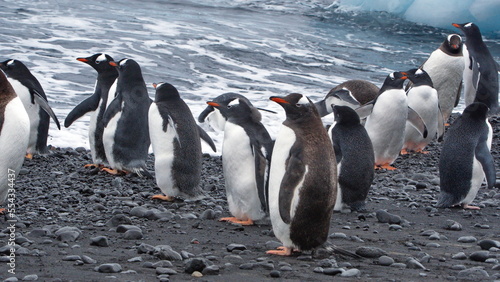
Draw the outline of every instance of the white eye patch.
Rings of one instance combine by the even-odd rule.
[[[96,63],[99,63],[107,60],[105,54],[102,54],[96,58]]]
[[[302,96],[302,98],[296,103],[301,105],[305,105],[309,104],[309,101],[306,96]]]
[[[392,73],[388,76],[393,80],[395,79],[394,73]]]
[[[11,61],[8,61],[7,65],[11,65],[14,64],[14,60],[9,60]]]
[[[239,103],[239,99],[235,99],[231,101],[228,105],[229,106],[233,106],[241,104]]]
[[[130,59],[125,59],[123,60],[118,64],[122,65],[126,64],[126,62]]]
[[[424,72],[420,69],[419,69],[414,73],[417,75],[422,75],[423,73]]]
[[[468,28],[472,26],[472,22],[468,23],[464,26]]]

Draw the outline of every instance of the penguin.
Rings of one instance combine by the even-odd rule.
[[[375,158],[375,164],[377,169],[384,168],[390,170],[396,170],[391,165],[398,156],[403,146],[404,140],[404,132],[407,119],[414,124],[424,137],[427,137],[427,129],[420,116],[408,106],[407,97],[402,85],[407,78],[406,72],[393,72],[387,76],[379,92],[379,96],[373,102],[373,106],[371,114],[367,117],[365,128],[372,142]]]
[[[332,140],[334,150],[337,163],[338,178],[337,199],[333,210],[340,211],[346,207],[354,211],[362,212],[366,212],[365,201],[373,181],[374,177],[374,153],[371,141],[357,113],[352,108],[345,106],[333,105],[332,107],[335,118],[335,125],[329,128],[329,135]]]
[[[217,109],[226,121],[224,127],[224,135],[222,151],[222,161],[226,192],[229,209],[233,217],[224,217],[219,221],[227,221],[244,225],[253,225],[257,221],[265,218],[268,211],[267,196],[269,168],[273,146],[273,142],[267,130],[261,122],[261,113],[245,99],[234,97],[228,97],[225,101],[218,98],[218,102],[210,101],[206,103]]]
[[[463,75],[464,87],[465,105],[467,106],[474,102],[483,102],[489,109],[489,114],[496,115],[499,109],[498,100],[499,85],[498,74],[500,68],[492,56],[487,46],[483,41],[479,27],[475,24],[470,22],[462,24],[452,23],[453,26],[460,29],[465,35],[466,39],[464,51],[465,67]]]
[[[103,143],[107,160],[111,169],[107,168],[102,169],[112,174],[117,174],[121,171],[128,172],[134,172],[141,176],[143,172],[147,176],[153,178],[146,169],[145,164],[148,154],[148,149],[150,145],[150,140],[148,128],[148,113],[150,105],[152,101],[149,97],[139,64],[132,59],[124,58],[117,63],[114,61],[109,62],[110,65],[116,67],[119,73],[117,84],[115,97],[106,110],[103,117]]]
[[[487,187],[491,189],[495,185],[496,177],[495,167],[493,158],[490,152],[492,141],[492,128],[487,119],[488,108],[485,104],[478,102],[474,102],[465,108],[461,116],[455,120],[448,130],[444,140],[439,161],[440,191],[437,207],[444,208],[460,205],[465,209],[479,209],[479,207],[470,205],[475,198],[480,187],[486,177]]]
[[[107,164],[106,156],[102,139],[104,127],[102,121],[107,105],[113,100],[116,89],[116,82],[118,77],[118,73],[117,69],[108,63],[114,60],[111,56],[102,53],[98,53],[89,57],[83,58],[77,58],[78,61],[88,64],[97,71],[98,75],[93,94],[78,105],[69,113],[65,120],[64,125],[67,128],[76,120],[88,112],[92,112],[89,127],[89,141],[93,164],[86,165],[86,167],[92,166],[102,166]]]
[[[268,254],[283,255],[291,255],[293,250],[302,251],[310,250],[326,243],[337,192],[337,171],[334,150],[327,132],[322,123],[321,118],[313,103],[305,95],[293,93],[283,97],[274,96],[269,98],[283,107],[286,114],[286,119],[281,126],[272,152],[269,185],[269,202],[270,218],[275,236],[283,243],[283,247],[273,250],[267,251]]]
[[[21,100],[30,119],[30,135],[29,142],[26,154],[26,158],[32,158],[33,154],[45,154],[48,152],[47,145],[50,117],[54,120],[58,129],[60,130],[60,125],[58,119],[48,103],[45,92],[37,79],[20,60],[10,59],[0,63],[0,67],[6,74],[10,83]]]
[[[16,179],[22,166],[27,149],[30,136],[30,120],[27,112],[21,100],[17,95],[13,87],[12,87],[3,71],[0,71],[0,205],[4,204],[7,199],[8,203],[6,207],[10,208],[16,206],[12,203],[14,199],[7,195],[15,194],[10,189],[14,188]],[[1,208],[0,215],[7,209]]]
[[[315,103],[315,105],[321,117],[323,117],[333,112],[332,111],[331,105],[345,105],[355,109],[375,99],[379,93],[379,88],[373,83],[363,80],[348,80],[331,89],[324,99]]]
[[[419,68],[428,73],[437,92],[439,100],[439,105],[444,122],[447,122],[453,110],[459,103],[462,87],[462,78],[464,69],[463,44],[462,38],[457,34],[450,34],[445,39],[439,47],[439,48],[432,52],[428,59]],[[412,85],[411,81],[407,85],[405,90],[408,91]]]
[[[157,199],[171,201],[176,197],[195,200],[205,196],[200,184],[202,169],[202,152],[200,139],[202,130],[206,136],[208,136],[196,123],[190,109],[182,99],[177,89],[172,85],[168,83],[153,84],[156,90],[155,99],[149,108],[148,116],[149,132],[155,160],[155,172],[156,182],[158,186],[165,195],[154,195],[152,199]],[[212,148],[215,152],[215,146],[210,138]]]
[[[440,111],[439,104],[438,94],[428,73],[421,69],[412,69],[407,71],[408,77],[412,84],[411,88],[407,92],[408,106],[418,113],[427,127],[428,133],[426,139],[408,120],[406,123],[404,139],[404,144],[401,153],[405,154],[412,151],[426,154],[427,152],[423,149],[435,138],[441,139],[444,133],[444,123],[443,116]]]

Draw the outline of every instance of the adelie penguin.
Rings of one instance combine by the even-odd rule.
[[[276,139],[272,154],[269,185],[269,201],[270,217],[275,235],[284,245],[276,250],[269,250],[267,254],[286,255],[291,255],[293,250],[302,251],[310,250],[320,246],[327,240],[331,217],[337,194],[337,172],[334,149],[314,104],[307,97],[295,93],[282,97],[271,97],[270,99],[283,107],[286,114],[286,119],[283,123]]]
[[[338,179],[337,196],[334,210],[339,211],[349,207],[352,211],[366,212],[365,201],[373,181],[374,177],[374,153],[371,141],[357,113],[351,108],[347,106],[340,106],[336,105],[332,107],[335,118],[335,125],[329,128],[329,135],[332,140],[337,163]]]
[[[189,108],[181,98],[177,89],[172,85],[168,83],[153,84],[156,90],[155,101],[150,105],[148,114],[149,132],[155,158],[155,174],[157,185],[165,195],[155,195],[152,199],[157,199],[171,201],[176,197],[195,200],[203,197],[204,193],[200,186],[201,175],[202,171],[202,153],[200,137],[208,143],[215,152],[215,146],[213,142],[206,132],[197,125]]]
[[[404,133],[407,120],[411,122],[422,134],[424,138],[427,137],[427,130],[425,125],[421,118],[415,111],[408,107],[407,97],[403,87],[403,83],[408,77],[405,72],[393,72],[387,76],[382,87],[381,87],[379,96],[374,101],[366,104],[373,104],[372,113],[367,117],[365,128],[372,142],[374,152],[376,168],[384,168],[390,170],[396,169],[391,165],[398,156],[403,146],[404,140]]]
[[[89,141],[93,164],[85,166],[99,166],[107,164],[106,156],[103,143],[103,137],[104,125],[102,121],[107,105],[113,100],[116,89],[116,83],[118,75],[117,68],[108,64],[114,60],[107,54],[98,53],[89,57],[83,58],[77,58],[78,61],[85,63],[89,65],[96,70],[98,74],[95,86],[94,93],[75,107],[68,115],[65,120],[64,126],[68,127],[76,120],[87,113],[92,112],[89,125]]]
[[[215,102],[210,100],[207,104],[217,109],[226,121],[224,125],[224,135],[222,151],[222,160],[226,192],[229,210],[233,216],[219,219],[223,221],[228,221],[245,225],[253,225],[257,221],[266,217],[268,209],[267,199],[268,195],[268,178],[273,142],[267,130],[261,122],[261,113],[245,99],[234,97],[229,97],[225,99],[219,99]]]
[[[145,163],[148,155],[148,149],[150,145],[150,140],[148,126],[148,112],[151,103],[139,64],[135,61],[131,59],[122,59],[117,63],[113,61],[109,62],[110,65],[116,67],[119,73],[117,84],[115,97],[107,108],[103,117],[104,128],[103,135],[103,143],[107,160],[111,169],[107,168],[102,169],[112,174],[116,174],[121,171],[128,172],[134,172],[140,175],[144,174],[147,176],[152,177],[146,169]]]
[[[47,141],[49,128],[50,116],[54,121],[59,130],[60,126],[58,119],[49,105],[44,91],[40,83],[24,64],[18,60],[10,59],[0,63],[0,67],[6,74],[11,85],[23,103],[30,120],[30,134],[28,146],[26,153],[26,157],[31,158],[34,153],[44,154],[47,153]]]
[[[486,178],[488,188],[493,188],[496,180],[496,175],[493,157],[490,152],[492,141],[492,128],[487,119],[488,108],[484,103],[474,102],[465,108],[461,116],[456,119],[447,131],[441,152],[439,163],[440,187],[440,195],[436,206],[442,208],[460,205],[465,209],[478,209],[480,208],[470,205],[475,198],[479,189]]]
[[[463,31],[466,37],[464,52],[465,66],[463,75],[464,87],[465,105],[467,106],[474,102],[482,102],[490,109],[489,114],[494,115],[498,114],[499,109],[498,100],[499,86],[498,73],[500,69],[499,65],[494,59],[485,43],[483,42],[481,32],[476,24],[471,22],[462,24],[452,23],[453,26]]]
[[[7,201],[6,207],[10,208],[15,206],[15,198],[8,198],[9,194],[14,195],[14,192],[9,193],[9,189],[14,189],[10,191],[15,191],[14,185],[24,160],[29,141],[30,127],[30,120],[25,108],[21,100],[18,96],[9,82],[3,71],[0,71],[0,205],[3,205]],[[5,208],[0,208],[0,214],[4,212]]]

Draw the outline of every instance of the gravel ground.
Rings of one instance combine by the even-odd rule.
[[[400,281],[485,280],[500,280],[500,197],[499,184],[492,190],[482,187],[474,203],[482,208],[478,211],[455,209],[438,209],[434,207],[439,192],[438,163],[441,144],[433,142],[428,148],[429,154],[412,154],[399,157],[395,164],[397,171],[377,171],[367,204],[368,213],[335,213],[332,218],[328,245],[334,245],[363,257],[355,258],[334,252],[328,247],[290,257],[267,256],[265,251],[280,245],[269,223],[246,227],[218,221],[218,217],[229,216],[225,195],[221,157],[204,156],[202,184],[209,197],[198,201],[161,202],[150,198],[159,191],[154,181],[134,175],[112,176],[97,169],[83,168],[91,160],[89,152],[82,148],[52,148],[47,156],[38,156],[26,161],[16,181],[16,202],[15,221],[8,221],[8,216],[0,216],[0,279],[9,281],[24,280],[61,281],[180,281],[191,280],[214,281],[264,281],[279,278],[289,281],[315,281],[335,279]],[[497,168],[499,167],[499,118],[491,120],[495,133],[492,150]],[[11,248],[15,248],[15,264],[9,264]],[[153,156],[148,161],[148,169],[153,172]]]

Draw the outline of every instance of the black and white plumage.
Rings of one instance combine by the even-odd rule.
[[[64,126],[68,127],[76,120],[87,113],[92,112],[89,125],[89,142],[93,164],[98,165],[106,165],[107,161],[102,138],[103,138],[104,125],[102,121],[106,109],[108,105],[114,97],[116,89],[116,85],[118,74],[116,67],[109,65],[114,60],[108,54],[98,53],[89,57],[83,58],[77,58],[77,60],[86,63],[96,70],[98,74],[93,94],[75,107],[68,115],[65,120]]]
[[[475,198],[479,189],[486,178],[488,188],[492,188],[495,184],[496,176],[494,162],[493,158],[490,152],[492,141],[492,128],[487,119],[488,108],[484,103],[475,102],[466,107],[462,115],[455,120],[448,130],[444,140],[439,162],[440,188],[440,194],[437,205],[439,207],[450,207],[461,204],[463,208],[480,209],[470,205]]]
[[[211,101],[206,103],[217,109],[225,120],[224,127],[224,135],[222,153],[222,158],[226,192],[229,209],[233,217],[222,218],[221,221],[229,221],[246,225],[250,225],[266,216],[268,209],[268,178],[273,142],[267,130],[261,122],[261,115],[259,111],[244,99],[237,97],[226,97],[226,99],[217,99],[217,102]]]
[[[269,202],[270,216],[275,236],[284,244],[282,249],[268,251],[269,254],[290,255],[293,249],[308,250],[315,248],[326,242],[337,191],[337,170],[333,147],[314,104],[306,97],[300,94],[290,94],[284,97],[271,97],[270,99],[282,106],[286,113],[286,118],[281,127],[274,145],[271,163],[269,186]]]
[[[330,128],[329,135],[332,140],[337,162],[338,179],[337,198],[334,210],[339,211],[345,208],[360,212],[366,212],[365,201],[374,178],[374,153],[371,141],[357,113],[351,108],[347,106],[339,106],[337,105],[332,107],[335,118],[335,125]]]
[[[30,136],[27,151],[28,158],[35,153],[43,154],[47,153],[47,143],[50,118],[54,120],[59,130],[60,124],[55,114],[48,103],[46,95],[40,83],[25,65],[19,60],[10,59],[0,63],[0,68],[4,71],[7,76],[9,81],[17,95],[22,101],[30,120]]]

